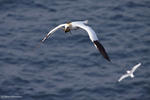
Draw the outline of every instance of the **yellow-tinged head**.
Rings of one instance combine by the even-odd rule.
[[[67,22],[64,29],[62,29],[66,32],[65,33],[70,31],[71,29],[71,22]]]

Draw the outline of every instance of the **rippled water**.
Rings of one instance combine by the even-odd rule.
[[[150,100],[150,26],[150,0],[0,0],[0,72],[0,99],[6,99],[1,97],[4,96],[23,96],[18,100]],[[66,34],[61,30],[58,31],[43,44],[42,43],[38,49],[36,46],[49,30],[62,23],[79,20],[89,20],[89,24],[94,30],[107,51],[113,63],[107,62],[95,48],[91,42],[86,32],[80,30],[74,31],[70,34]],[[133,66],[141,61],[142,65],[135,73],[136,78],[132,79],[128,78],[119,83],[117,81],[120,76]],[[7,100],[13,99],[9,97]]]

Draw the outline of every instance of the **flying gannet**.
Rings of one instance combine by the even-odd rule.
[[[141,66],[141,63],[140,63],[136,65],[135,65],[130,72],[129,70],[125,71],[128,73],[123,75],[122,75],[118,81],[120,82],[121,81],[126,78],[130,76],[132,78],[134,78],[133,72],[140,66]]]
[[[82,29],[86,31],[87,31],[88,34],[90,39],[94,44],[95,46],[103,56],[103,57],[109,61],[110,61],[110,60],[104,48],[100,42],[99,43],[98,38],[94,30],[90,27],[85,24],[88,24],[88,20],[84,20],[86,21],[80,21],[70,22],[63,24],[61,24],[56,27],[49,32],[42,40],[43,43],[51,34],[52,34],[57,30],[60,28],[61,28],[66,32],[64,33],[69,32],[72,30],[81,29]]]

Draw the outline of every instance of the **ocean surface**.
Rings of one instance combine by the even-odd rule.
[[[0,100],[150,100],[150,0],[0,0]],[[51,29],[62,23],[73,21],[79,21],[81,20],[88,20],[89,24],[95,31],[101,43],[105,48],[112,62],[105,60],[89,39],[88,34],[82,30],[78,30],[72,31],[72,34],[67,33],[65,34],[61,29],[56,32],[42,44],[40,41]],[[140,61],[143,65],[134,72],[135,77],[134,79],[128,78],[119,83],[117,80],[124,74]]]

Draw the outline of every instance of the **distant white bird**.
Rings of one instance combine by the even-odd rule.
[[[130,76],[132,78],[134,78],[133,72],[140,66],[141,66],[141,63],[140,63],[136,65],[132,68],[132,70],[131,71],[127,70],[127,74],[122,75],[118,81],[120,82],[121,81],[126,78]]]
[[[100,52],[103,56],[103,57],[109,61],[110,61],[110,60],[104,48],[100,43],[98,40],[97,36],[93,29],[90,27],[86,25],[84,25],[88,23],[88,20],[85,21],[81,21],[69,22],[65,24],[61,24],[56,27],[49,32],[46,36],[46,37],[43,38],[42,42],[43,42],[53,33],[60,28],[64,28],[62,29],[66,32],[64,33],[71,31],[72,30],[79,29],[79,28],[84,30],[87,31],[87,32],[89,36],[89,37],[96,47]]]

